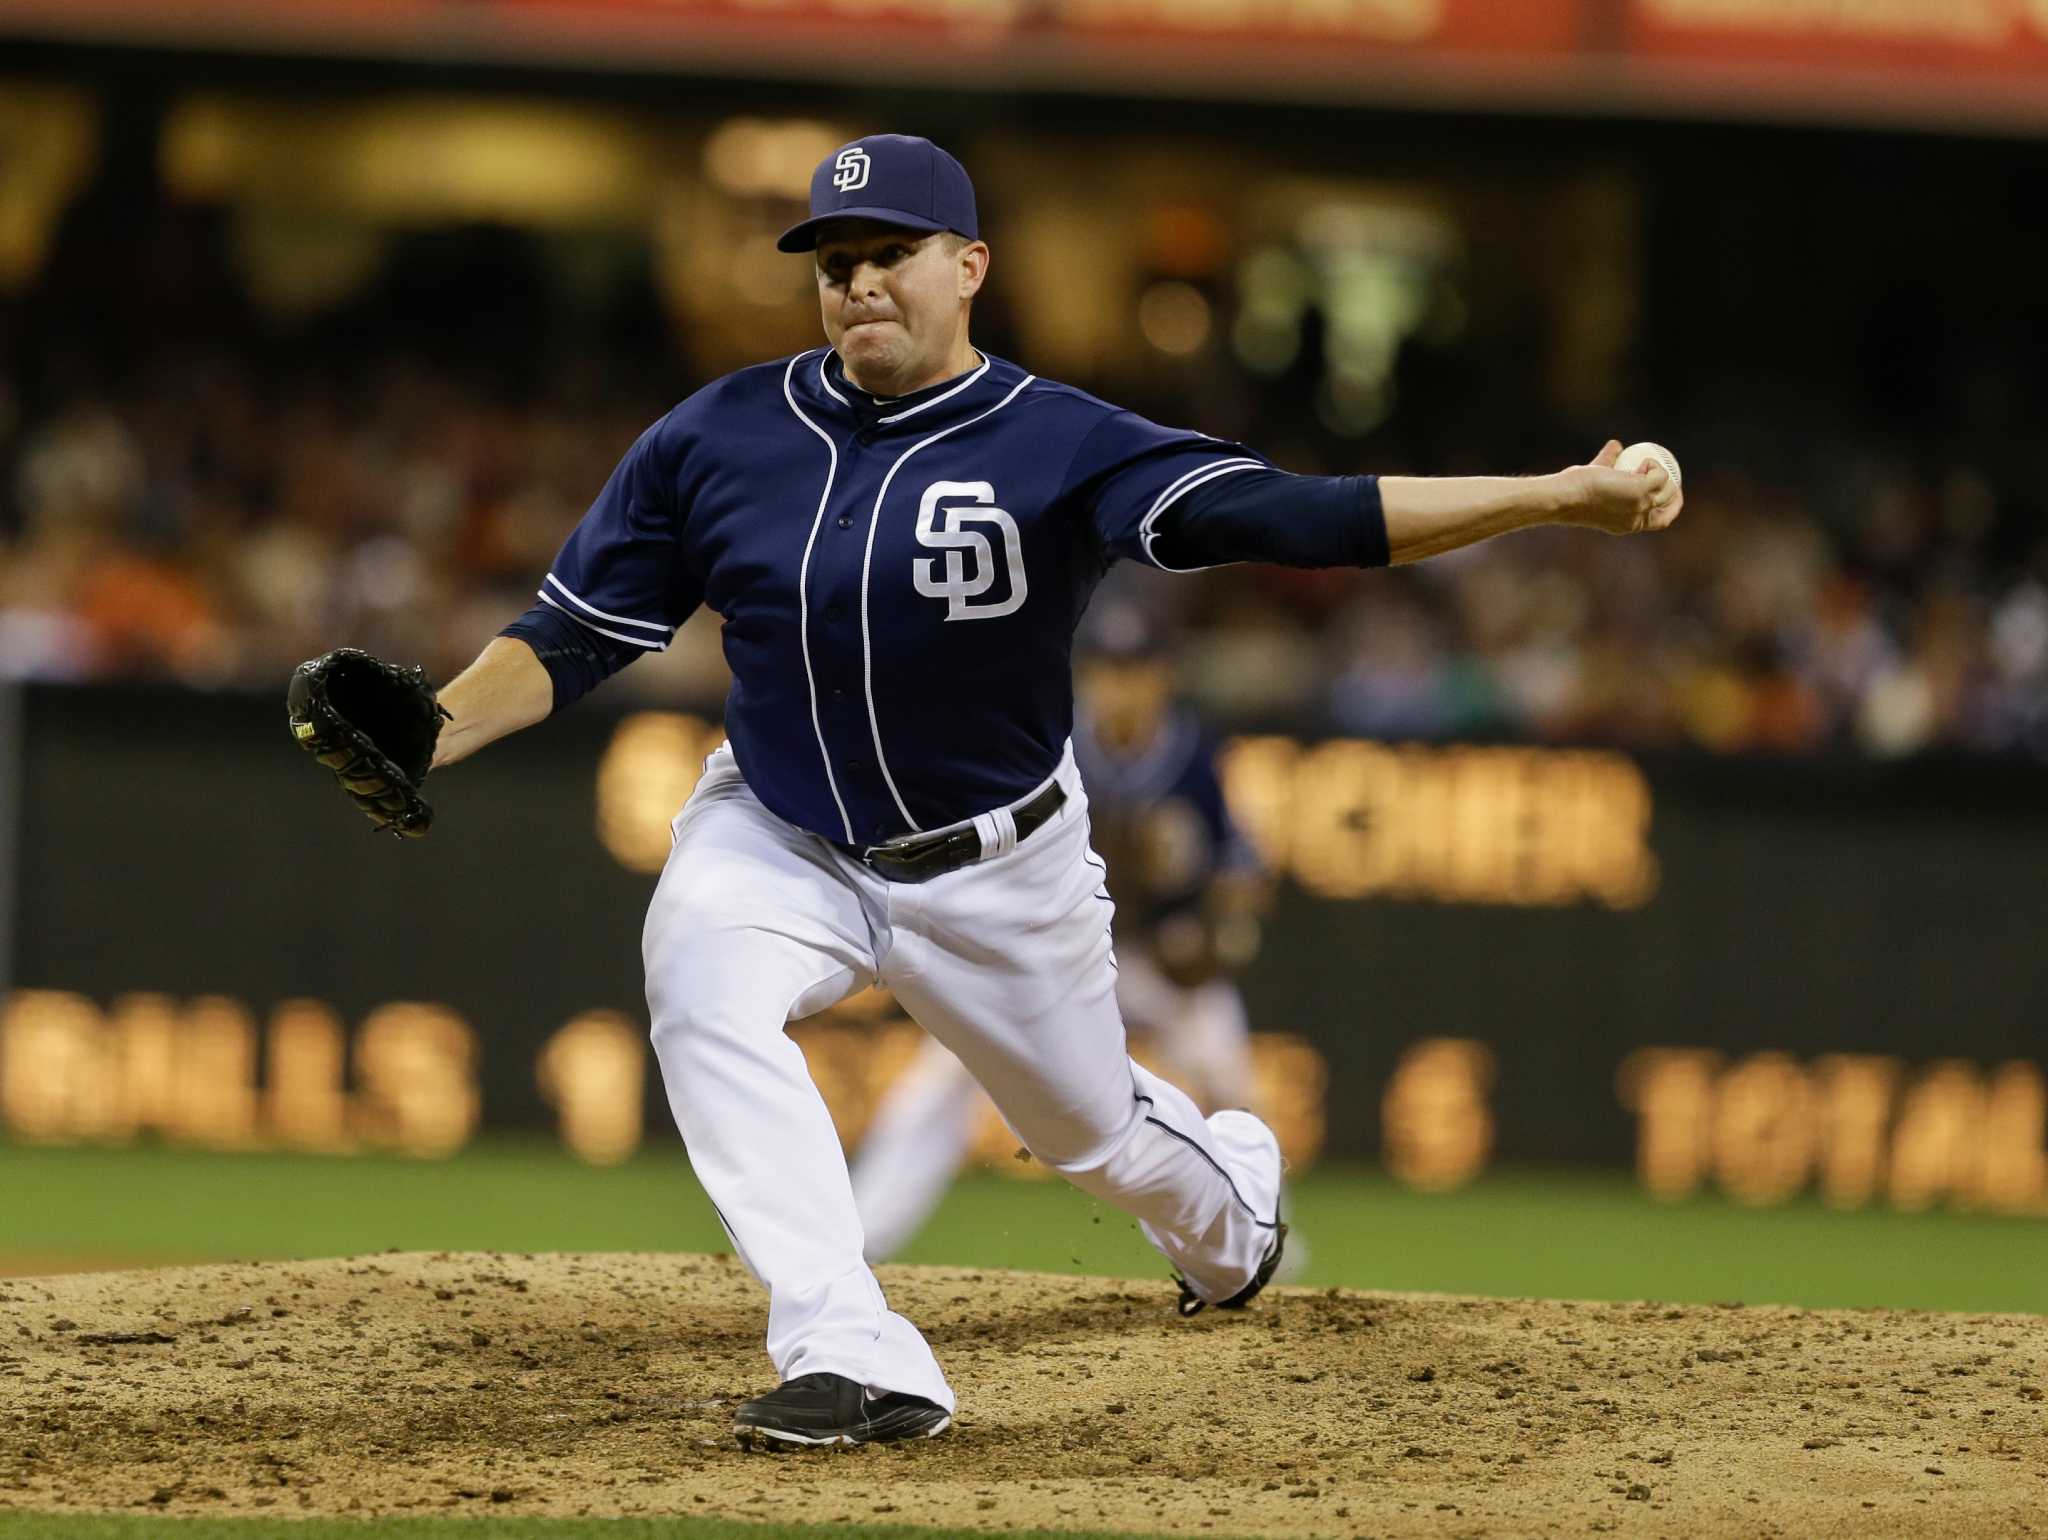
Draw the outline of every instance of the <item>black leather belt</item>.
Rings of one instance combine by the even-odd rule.
[[[982,859],[982,840],[973,824],[946,833],[911,836],[876,845],[858,846],[832,841],[835,848],[893,881],[919,884]],[[1024,803],[1010,809],[1018,844],[1045,824],[1066,802],[1065,790],[1056,781]]]

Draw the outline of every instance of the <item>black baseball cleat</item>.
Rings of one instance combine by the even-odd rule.
[[[775,1390],[742,1404],[735,1413],[734,1431],[743,1448],[751,1449],[756,1435],[769,1441],[769,1447],[854,1445],[938,1436],[950,1425],[951,1415],[935,1401],[897,1391],[875,1396],[858,1382],[835,1373],[816,1372],[789,1379]]]
[[[1217,1309],[1239,1310],[1252,1302],[1270,1281],[1281,1263],[1288,1227],[1283,1223],[1277,1225],[1272,1243],[1251,1281],[1242,1290],[1225,1300],[1214,1303]],[[1181,1287],[1177,1308],[1181,1317],[1191,1317],[1201,1312],[1210,1303],[1201,1299],[1180,1275],[1175,1275],[1175,1282]]]

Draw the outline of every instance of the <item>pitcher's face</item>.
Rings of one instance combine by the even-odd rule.
[[[866,220],[848,220],[825,228],[816,251],[817,279],[824,330],[855,383],[877,395],[901,395],[951,376],[964,342],[969,305],[986,272],[987,246],[941,232],[927,235]]]

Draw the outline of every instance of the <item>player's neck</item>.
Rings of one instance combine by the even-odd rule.
[[[870,396],[885,399],[904,397],[958,378],[981,366],[983,359],[963,335],[942,364],[906,378],[891,376],[885,379],[867,379],[841,354],[840,367],[848,381]]]

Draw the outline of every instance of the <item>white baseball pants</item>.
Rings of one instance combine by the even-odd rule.
[[[1248,1284],[1274,1236],[1280,1177],[1278,1145],[1256,1120],[1233,1116],[1212,1129],[1184,1093],[1130,1061],[1115,1001],[1109,902],[1087,841],[1086,800],[1069,753],[1056,774],[1068,797],[1056,816],[1008,852],[921,884],[893,883],[767,811],[749,789],[727,746],[717,751],[675,825],[676,842],[650,907],[643,942],[653,1042],[674,1116],[697,1173],[744,1262],[770,1292],[767,1349],[781,1379],[823,1370],[955,1408],[955,1398],[922,1335],[889,1307],[868,1264],[843,1152],[828,1111],[786,1026],[876,982],[888,986],[911,1016],[962,1060],[1033,1155],[1080,1187],[1126,1211],[1202,1298],[1225,1299]]]
[[[937,1039],[930,1039],[885,1096],[851,1163],[851,1178],[869,1260],[876,1263],[899,1252],[927,1222],[970,1154],[984,1109],[984,1093],[960,1060]],[[1199,1101],[1212,1109],[1250,1105],[1252,1087],[1249,1024],[1241,994],[1231,980],[1218,978],[1190,987],[1170,981],[1145,952],[1126,948],[1119,959],[1115,997],[1124,1020],[1158,1036],[1175,1074],[1186,1077]]]

